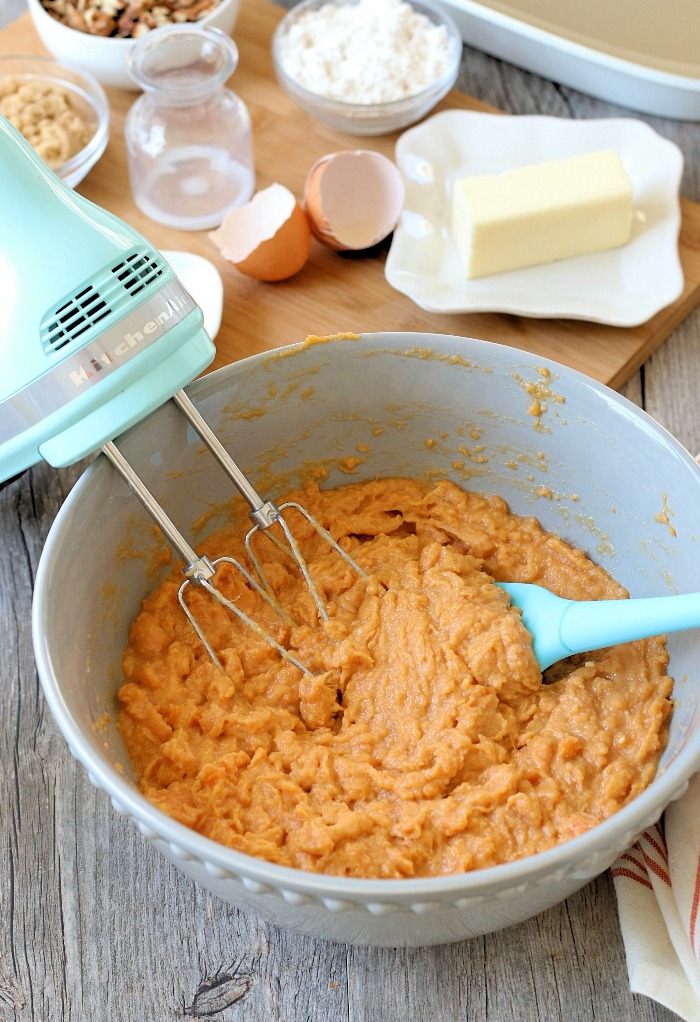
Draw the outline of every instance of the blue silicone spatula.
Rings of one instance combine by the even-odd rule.
[[[561,598],[535,583],[496,583],[509,595],[512,604],[521,611],[524,624],[533,637],[533,647],[539,666],[543,671],[554,663],[569,656],[659,634],[700,627],[700,593],[659,597],[595,601],[574,601]]]

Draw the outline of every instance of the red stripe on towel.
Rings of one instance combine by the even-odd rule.
[[[698,910],[700,899],[700,858],[696,871],[695,882],[692,903],[691,907],[689,932],[691,947],[696,955],[695,939]]]
[[[642,849],[641,849],[644,860],[647,867],[668,886],[671,887],[671,880],[667,871],[657,862]]]
[[[651,832],[648,831],[644,833],[643,837],[655,850],[666,865],[668,865],[668,855],[665,843],[661,836],[659,841],[657,841],[651,836]],[[658,830],[660,835],[660,828],[655,828]]]
[[[645,865],[641,859],[633,854],[636,849],[641,857],[641,850],[637,844],[633,848],[619,856],[618,861],[624,860],[630,862],[638,868],[644,873],[646,872]]]
[[[639,875],[630,870],[623,867],[613,867],[611,871],[612,878],[621,877],[625,877],[633,880],[652,891],[653,889],[651,882],[645,877]]]

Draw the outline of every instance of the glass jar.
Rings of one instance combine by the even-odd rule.
[[[231,38],[216,28],[179,25],[152,30],[137,43],[129,58],[130,74],[144,91],[127,114],[125,129],[131,187],[135,204],[149,217],[167,226],[187,230],[203,230],[218,227],[229,210],[248,201],[253,193],[255,180],[250,117],[244,102],[224,85],[238,66],[238,49]]]

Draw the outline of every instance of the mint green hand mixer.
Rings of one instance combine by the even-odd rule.
[[[261,498],[232,459],[182,389],[214,360],[215,347],[203,327],[203,315],[161,254],[132,227],[65,186],[7,120],[0,115],[0,330],[6,349],[0,398],[0,481],[8,479],[43,459],[55,467],[68,466],[100,448],[150,513],[186,565],[179,601],[213,662],[220,662],[184,599],[188,584],[201,586],[307,674],[306,668],[216,589],[211,581],[221,560],[231,562],[263,598],[278,609],[252,544],[254,534],[278,525],[312,595],[320,617],[327,620],[327,610],[282,511],[293,506],[361,576],[365,573],[305,509],[293,501],[278,506]],[[246,538],[246,549],[258,581],[235,559],[222,556],[213,561],[199,557],[119,451],[113,439],[171,398],[251,507],[252,526]]]
[[[0,115],[0,332],[6,349],[0,398],[0,480],[8,479],[43,459],[55,467],[68,466],[100,448],[156,521],[185,564],[180,602],[212,661],[220,663],[184,599],[189,583],[203,587],[305,673],[308,669],[220,593],[211,582],[220,561],[231,561],[263,598],[275,603],[251,543],[255,533],[278,524],[311,592],[322,620],[328,614],[282,511],[293,505],[362,577],[365,573],[306,510],[296,503],[276,504],[259,496],[195,408],[182,388],[211,363],[216,349],[204,329],[202,313],[159,252],[127,224],[69,189],[51,172],[7,120]],[[172,398],[250,506],[253,525],[246,539],[246,549],[259,582],[237,560],[199,557],[121,454],[113,439]],[[700,594],[642,600],[573,603],[558,600],[537,586],[503,584],[535,639],[535,652],[542,669],[562,657],[622,641],[700,625]]]

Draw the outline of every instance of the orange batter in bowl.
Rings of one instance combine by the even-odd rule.
[[[284,555],[263,536],[257,547],[278,597],[297,624],[285,625],[227,564],[217,570],[217,586],[299,657],[313,673],[304,675],[201,591],[193,591],[191,602],[226,671],[212,665],[177,603],[178,571],[147,599],[131,630],[123,661],[120,728],[144,795],[172,817],[216,841],[271,862],[336,875],[389,878],[451,874],[504,863],[550,848],[598,824],[638,795],[653,779],[666,739],[672,689],[664,638],[640,641],[573,658],[551,668],[544,685],[526,628],[493,579],[538,583],[569,599],[625,598],[628,593],[601,568],[530,517],[514,516],[500,497],[467,493],[448,481],[426,484],[410,479],[383,479],[324,491],[312,483],[297,497],[370,574],[372,582],[361,581],[301,520],[288,516],[331,611],[330,623],[319,626],[310,595]],[[220,531],[201,546],[204,553],[242,558],[242,528]]]

